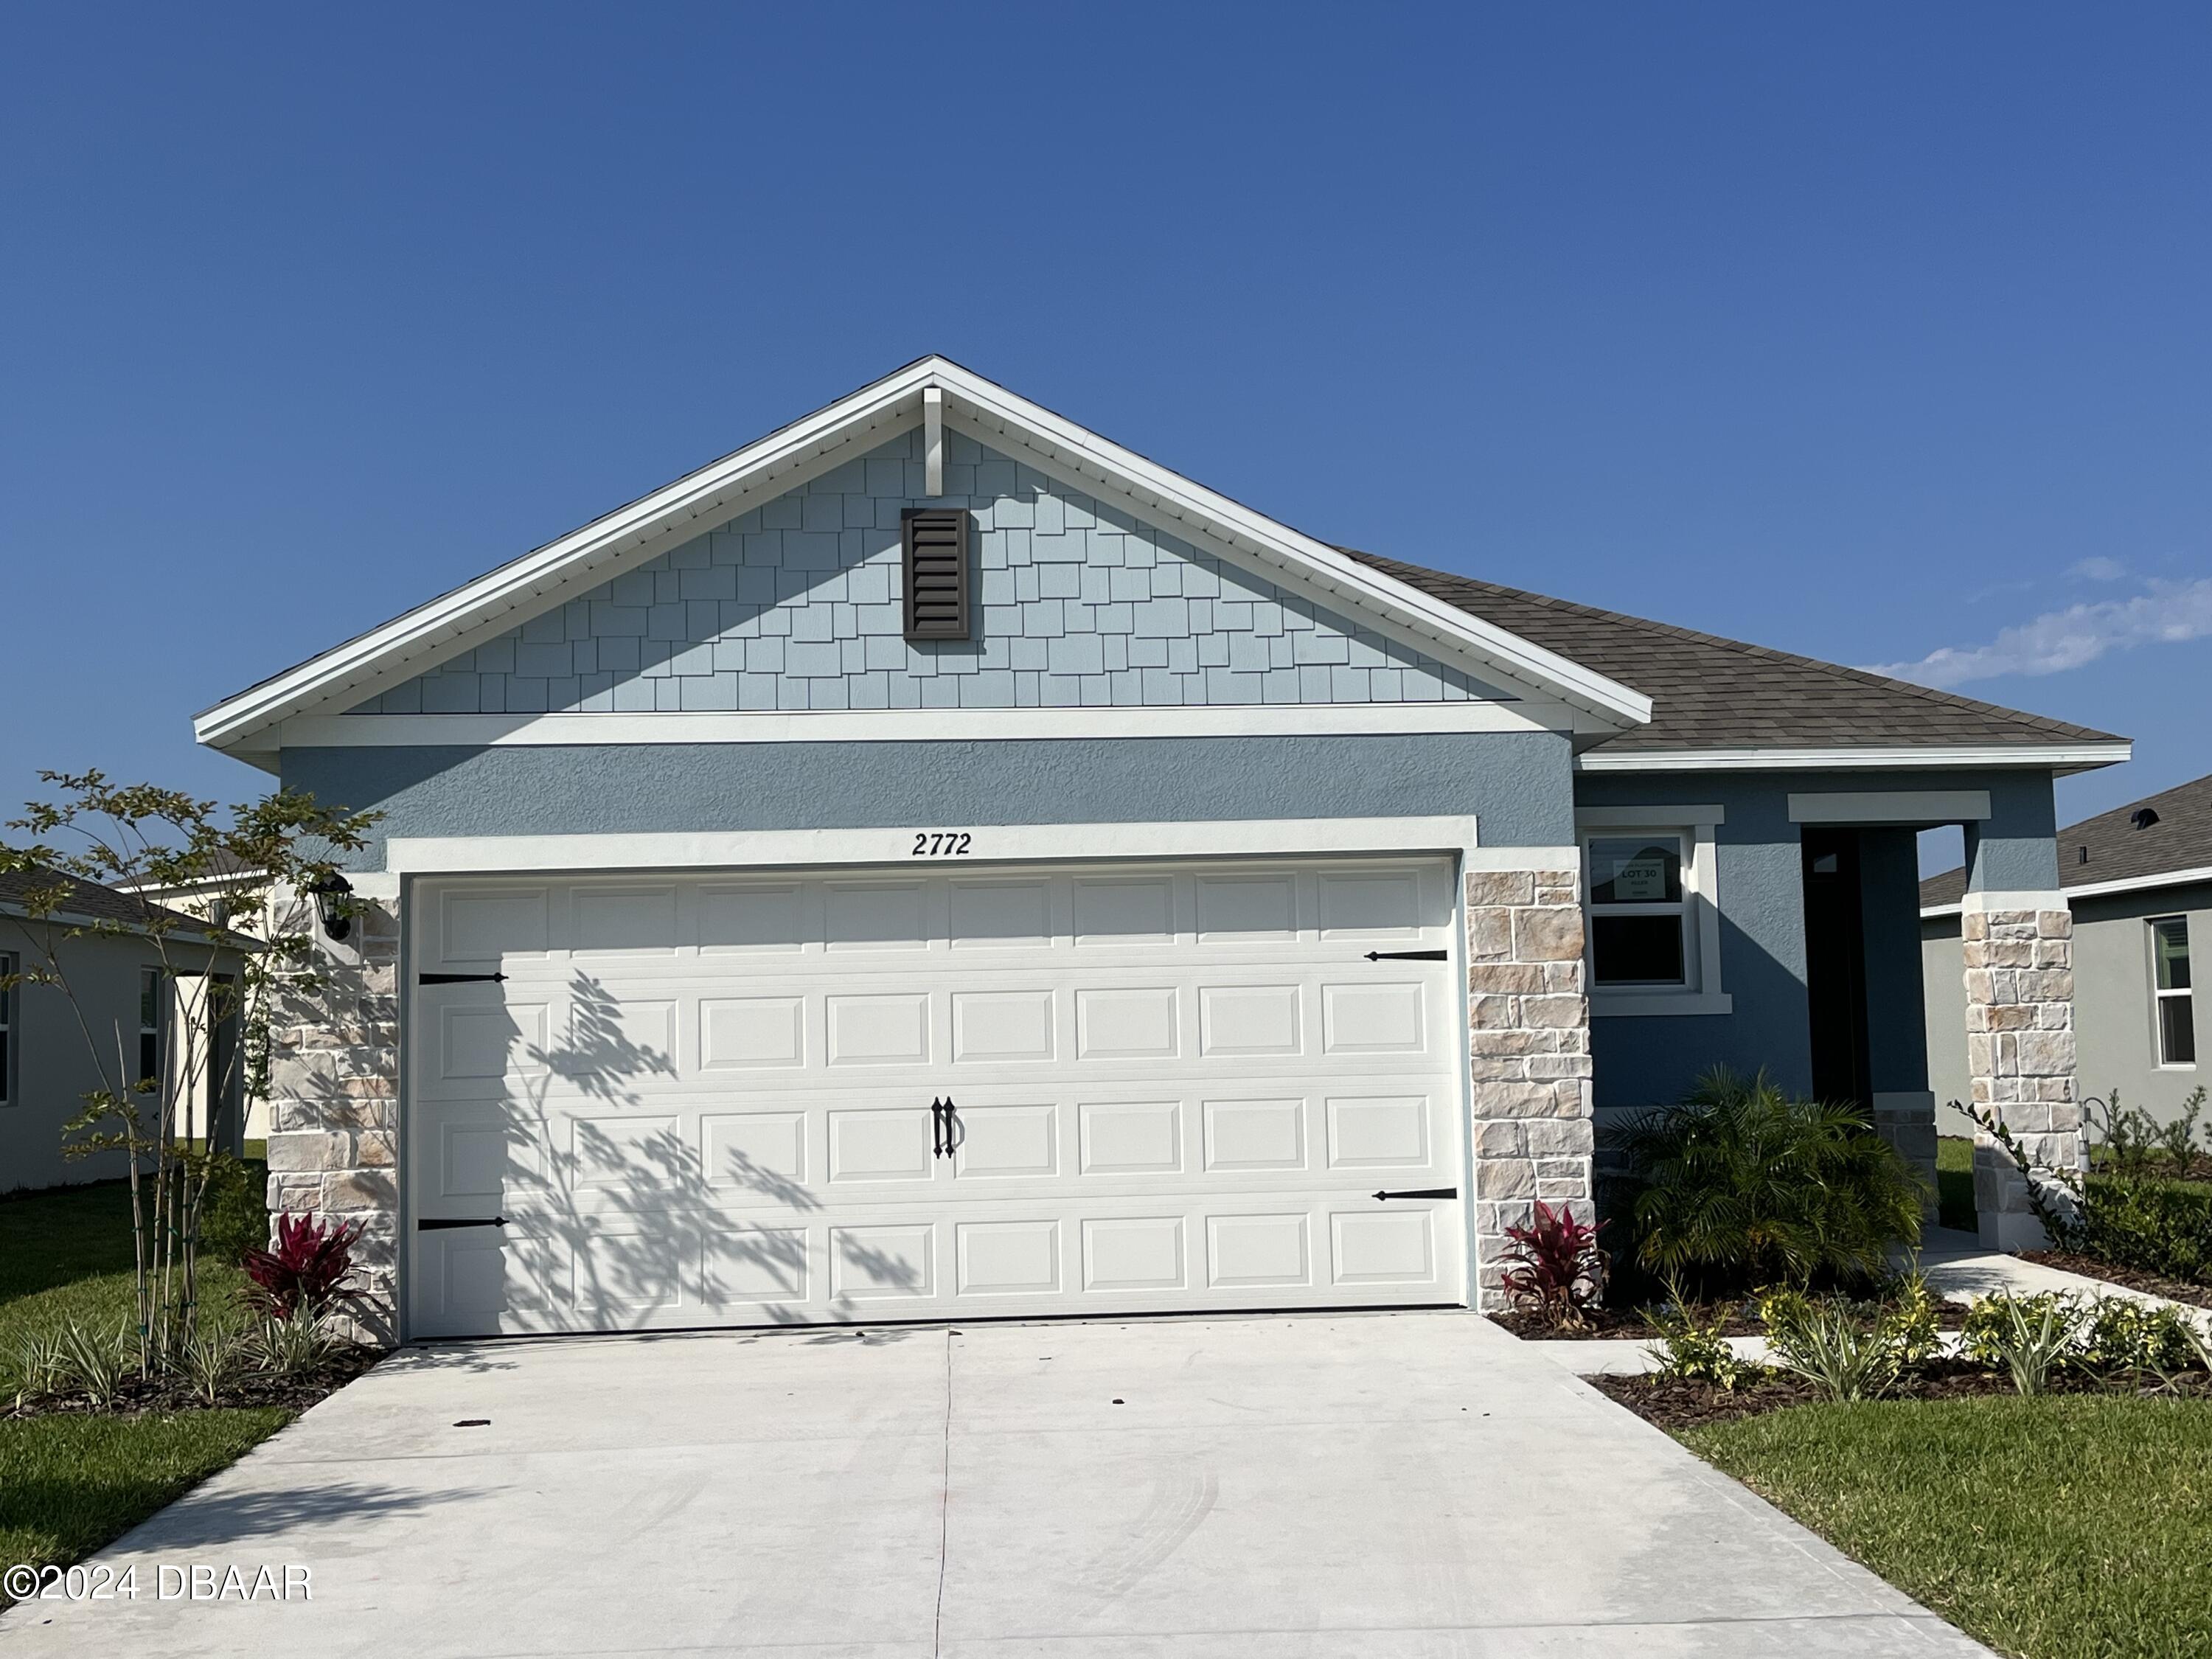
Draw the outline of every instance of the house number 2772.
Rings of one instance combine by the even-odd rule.
[[[938,831],[934,832],[916,832],[911,855],[916,858],[963,856],[969,854],[973,833],[962,831]]]

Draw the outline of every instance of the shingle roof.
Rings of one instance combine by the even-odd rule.
[[[29,893],[51,889],[58,880],[71,890],[55,916],[115,923],[141,930],[155,919],[166,916],[178,931],[214,936],[235,943],[246,942],[197,918],[149,902],[116,889],[49,870],[0,872],[0,914],[21,915]]]
[[[2212,775],[2207,775],[2064,827],[2057,833],[2062,890],[2151,878],[2176,872],[2212,868]],[[1965,891],[1965,871],[1960,867],[1928,878],[1920,884],[1923,907],[1958,904]],[[2156,815],[2156,822],[2138,830],[2133,814],[2146,808]]]
[[[1348,548],[1346,554],[1430,595],[1646,694],[1655,703],[1651,723],[1602,744],[1605,754],[1705,749],[1987,745],[2118,742],[2110,734],[1780,651],[1413,565]]]

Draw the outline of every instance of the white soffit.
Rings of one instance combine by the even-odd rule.
[[[1730,748],[1610,750],[1602,747],[1576,757],[1575,769],[1584,772],[1838,771],[1982,768],[2050,768],[2060,771],[2087,769],[2124,762],[2131,757],[2131,742],[2123,739],[2108,742],[2091,741],[1917,747]]]
[[[937,389],[951,423],[1169,529],[1283,576],[1290,586],[1382,624],[1402,640],[1480,674],[1521,684],[1618,730],[1648,722],[1652,705],[1642,694],[1400,582],[1084,429],[940,357],[929,357],[380,626],[222,702],[195,718],[197,740],[229,750],[270,749],[270,726],[296,714],[351,706],[739,514],[923,421],[925,391]]]

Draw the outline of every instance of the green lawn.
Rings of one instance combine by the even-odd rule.
[[[2039,1659],[2179,1659],[2212,1652],[2212,1603],[2205,1595],[2207,1561],[2212,1561],[2212,1408],[2199,1401],[2081,1395],[1797,1407],[1685,1432],[1686,1443],[1946,1619],[1999,1651]]]
[[[282,1409],[198,1411],[123,1419],[64,1415],[0,1423],[0,1563],[66,1564],[95,1550],[230,1463],[289,1420],[294,1413]]]
[[[73,1561],[137,1524],[290,1420],[289,1410],[200,1411],[136,1417],[63,1416],[0,1421],[0,1565]],[[0,1198],[0,1370],[16,1344],[30,1331],[75,1320],[104,1329],[118,1329],[133,1318],[132,1249],[127,1187],[118,1182]],[[202,1258],[203,1305],[234,1304],[246,1280],[236,1267]]]
[[[128,1184],[118,1181],[0,1197],[0,1356],[11,1350],[23,1332],[72,1321],[112,1329],[134,1319],[133,1258]],[[246,1281],[238,1267],[204,1252],[200,1264],[203,1305],[228,1307],[234,1304]]]
[[[1972,1185],[1973,1140],[1965,1136],[1941,1136],[1938,1141],[1937,1170],[1939,1218],[1942,1226],[1975,1232],[1978,1225]]]

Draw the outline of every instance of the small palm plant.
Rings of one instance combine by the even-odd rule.
[[[1738,1283],[1804,1285],[1819,1275],[1865,1282],[1882,1275],[1892,1244],[1917,1242],[1926,1194],[1923,1180],[1869,1124],[1858,1108],[1792,1098],[1763,1071],[1748,1079],[1720,1066],[1706,1073],[1680,1103],[1644,1113],[1607,1136],[1641,1186],[1632,1211],[1640,1264],[1662,1277],[1692,1274]]]

